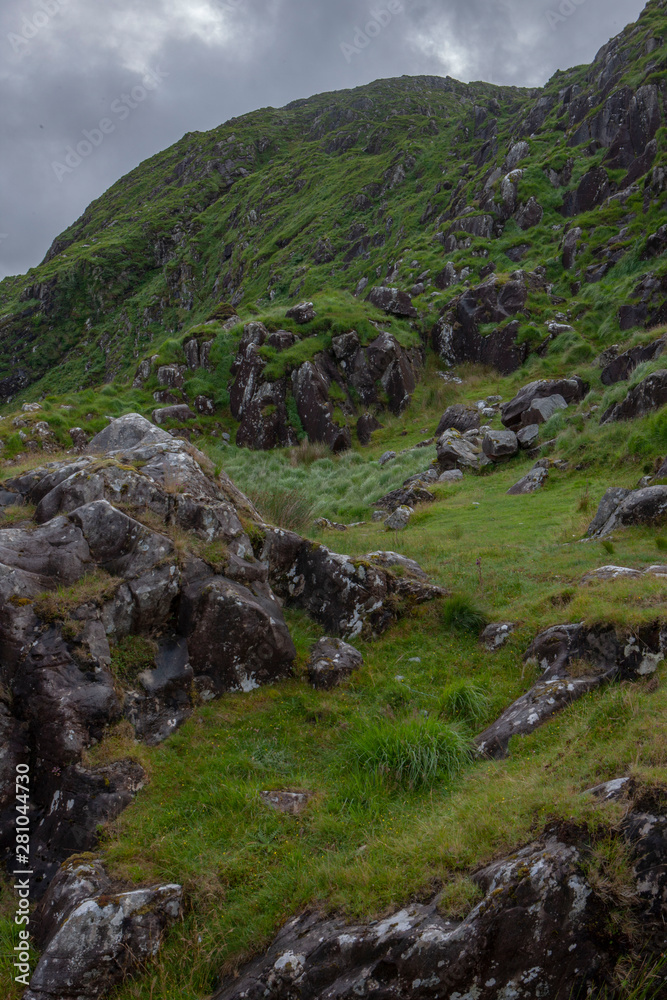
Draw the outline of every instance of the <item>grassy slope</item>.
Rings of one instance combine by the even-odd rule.
[[[540,330],[560,307],[570,310],[575,328],[509,378],[469,367],[461,387],[440,381],[434,358],[406,416],[385,419],[370,448],[302,464],[286,451],[262,455],[219,446],[221,429],[235,430],[226,407],[226,379],[238,331],[218,337],[215,371],[200,389],[217,395],[217,417],[200,421],[203,445],[238,483],[274,511],[298,517],[302,531],[352,555],[389,547],[418,559],[435,580],[477,605],[493,620],[514,620],[520,625],[507,648],[494,656],[480,650],[474,636],[452,631],[436,605],[421,609],[374,644],[361,644],[367,664],[348,688],[325,694],[310,691],[301,676],[309,646],[322,633],[300,614],[287,614],[300,653],[296,679],[246,696],[229,696],[198,711],[174,738],[153,751],[132,742],[123,728],[90,754],[91,764],[129,754],[143,761],[151,783],[110,832],[104,848],[114,871],[133,880],[173,879],[186,884],[190,909],[156,965],[117,993],[118,998],[198,1000],[215,986],[216,976],[265,944],[286,917],[311,903],[357,915],[377,914],[446,885],[451,913],[463,913],[475,895],[466,873],[489,858],[533,837],[552,817],[574,817],[602,830],[617,818],[616,806],[601,807],[578,793],[600,781],[630,772],[649,781],[667,780],[667,749],[661,719],[667,706],[663,667],[656,682],[595,693],[528,738],[516,741],[508,762],[470,765],[459,777],[439,780],[426,790],[399,786],[354,764],[354,741],[375,727],[442,718],[469,733],[482,728],[535,679],[521,657],[537,630],[557,622],[586,620],[631,625],[666,617],[663,584],[649,580],[578,585],[584,572],[609,562],[639,567],[667,561],[665,537],[646,528],[616,532],[607,546],[578,541],[608,485],[633,486],[667,450],[667,413],[615,427],[599,427],[598,414],[628,386],[603,389],[593,358],[610,343],[648,339],[645,333],[620,335],[615,314],[647,269],[662,273],[664,261],[641,261],[642,241],[662,220],[657,207],[644,216],[642,194],[577,220],[587,234],[584,268],[627,218],[629,254],[603,281],[574,294],[558,257],[561,196],[545,179],[543,166],[561,166],[567,154],[555,113],[532,145],[520,195],[535,194],[546,208],[544,224],[527,236],[510,223],[501,238],[447,256],[477,273],[486,260],[471,253],[488,250],[502,275],[512,269],[502,251],[528,240],[527,269],[543,263],[566,307],[535,296],[530,321]],[[121,181],[65,235],[59,255],[29,276],[0,285],[3,318],[27,307],[17,299],[25,283],[54,276],[70,288],[59,318],[34,321],[37,371],[60,366],[20,399],[49,393],[39,414],[20,417],[31,424],[44,419],[62,447],[73,424],[101,430],[107,414],[151,410],[153,385],[130,391],[125,377],[144,353],[178,361],[182,336],[207,318],[221,295],[213,292],[214,276],[227,268],[223,246],[234,241],[233,267],[244,266],[242,316],[278,321],[291,296],[314,297],[325,323],[311,331],[323,346],[334,322],[361,327],[377,314],[348,296],[357,281],[403,256],[400,284],[447,260],[433,237],[436,224],[417,222],[430,199],[444,212],[449,194],[432,195],[436,180],[457,183],[460,166],[475,144],[462,130],[472,122],[472,101],[501,103],[500,160],[518,121],[535,100],[525,92],[479,88],[448,93],[393,80],[364,89],[377,104],[365,131],[383,130],[380,154],[363,153],[367,135],[344,154],[323,153],[320,137],[303,144],[304,123],[351,106],[359,93],[320,97],[281,112],[263,111],[204,136],[194,134]],[[376,524],[325,537],[311,529],[315,515],[349,521],[368,518],[374,500],[428,464],[433,451],[408,452],[381,470],[376,461],[383,450],[409,448],[432,433],[445,405],[500,393],[507,399],[530,378],[575,372],[591,380],[592,394],[582,405],[554,418],[542,437],[558,437],[549,454],[570,461],[535,497],[507,497],[505,491],[531,465],[526,459],[438,491],[437,503],[419,510],[406,534],[389,536]],[[309,256],[317,239],[326,235],[342,252],[348,227],[360,217],[352,197],[410,151],[417,161],[406,182],[387,195],[393,234],[371,258],[314,266]],[[258,155],[251,175],[223,195],[210,175],[175,190],[164,181],[187,156],[207,158],[230,131],[246,144],[265,134],[274,144]],[[302,818],[278,817],[261,806],[260,789],[305,788],[316,794]],[[173,262],[156,269],[152,247],[157,235],[172,232],[177,217],[188,218],[186,237]],[[168,275],[183,263],[192,268],[193,308],[187,311],[166,293]],[[482,714],[476,720],[451,714],[451,685],[464,681]],[[13,404],[0,428],[7,458],[22,451]],[[460,288],[416,300],[425,327]],[[599,158],[577,152],[573,185]],[[557,76],[547,90],[585,79],[584,68]],[[636,58],[626,76],[635,85],[645,79],[645,59]],[[644,29],[665,30],[657,5],[641,22]],[[464,195],[472,197],[487,166],[470,172]],[[366,218],[370,234],[385,227],[376,204]],[[438,120],[439,135],[426,132],[432,115],[416,113],[426,101]],[[91,308],[91,289],[97,306],[91,333],[81,332]],[[9,914],[11,898],[0,882],[0,913]],[[141,318],[162,301],[159,322]],[[100,391],[77,387],[116,377]],[[398,322],[393,331],[403,339],[415,334]],[[408,116],[387,117],[400,100]],[[0,932],[9,940],[9,923],[0,920]],[[448,154],[458,139],[456,163]]]
[[[89,754],[91,764],[130,754],[149,770],[150,783],[106,838],[105,854],[115,872],[133,881],[178,880],[186,885],[190,910],[154,968],[118,992],[118,998],[200,998],[213,988],[221,968],[231,969],[270,938],[286,917],[311,903],[355,915],[375,915],[444,886],[452,913],[463,913],[476,894],[465,873],[491,857],[529,839],[554,817],[574,818],[590,825],[592,840],[618,817],[614,806],[601,807],[578,794],[595,783],[630,772],[650,781],[667,780],[667,748],[662,727],[654,725],[667,708],[663,667],[658,681],[611,689],[588,697],[531,737],[515,741],[508,762],[469,765],[458,778],[442,778],[423,790],[397,785],[354,763],[354,743],[378,725],[418,724],[426,716],[455,724],[465,733],[477,732],[536,679],[521,660],[525,649],[539,629],[561,621],[613,622],[631,626],[665,616],[664,581],[649,580],[578,585],[584,572],[611,561],[641,568],[664,560],[667,539],[648,529],[629,529],[612,535],[613,553],[599,543],[579,543],[599,499],[610,483],[633,486],[657,453],[634,455],[628,445],[634,438],[651,443],[650,419],[610,430],[589,421],[598,459],[584,469],[553,472],[546,489],[532,497],[507,497],[505,491],[532,463],[522,458],[483,476],[470,475],[460,484],[439,488],[437,503],[420,508],[407,532],[396,536],[371,523],[339,535],[309,534],[354,555],[389,547],[418,559],[434,580],[481,608],[493,620],[515,620],[519,626],[508,647],[494,655],[481,651],[474,636],[451,630],[436,605],[422,608],[377,642],[360,644],[367,663],[349,688],[323,694],[310,690],[300,675],[310,646],[322,632],[300,613],[287,614],[300,653],[296,679],[246,696],[230,696],[199,710],[177,735],[157,750],[134,744],[124,727]],[[496,391],[509,398],[522,376],[502,379],[490,372],[468,368],[463,386],[448,386],[431,371],[405,419],[388,421],[372,448],[294,468],[286,451],[267,456],[209,445],[211,454],[251,492],[269,476],[277,491],[300,490],[310,524],[312,511],[335,516],[369,514],[367,502],[427,465],[432,451],[410,452],[380,471],[376,457],[387,448],[409,447],[431,432],[446,402],[475,400]],[[304,788],[315,794],[302,818],[278,817],[263,806],[257,793],[272,788]],[[588,401],[567,414],[553,457],[566,454],[581,435],[573,430],[603,391],[597,387]],[[481,714],[475,719],[452,714],[447,692],[464,681]]]

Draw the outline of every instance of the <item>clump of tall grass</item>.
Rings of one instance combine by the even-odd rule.
[[[471,759],[471,750],[468,739],[455,728],[433,719],[407,719],[397,722],[381,721],[369,725],[352,736],[346,749],[346,755],[358,768],[387,778],[396,783],[415,789],[435,782],[455,778]]]
[[[482,722],[488,710],[489,702],[485,689],[476,683],[463,679],[450,684],[444,691],[439,702],[439,710],[441,715],[453,720],[460,720],[472,726]]]
[[[470,599],[462,595],[453,595],[444,602],[441,608],[440,617],[442,625],[448,630],[470,635],[477,635],[488,625],[488,619],[485,613]]]
[[[249,496],[266,522],[288,530],[303,533],[311,526],[314,516],[314,503],[299,490],[291,489],[250,490]]]

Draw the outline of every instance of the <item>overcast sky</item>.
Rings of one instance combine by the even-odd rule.
[[[233,117],[268,105],[279,107],[297,98],[404,74],[447,74],[464,81],[483,79],[497,84],[542,85],[556,69],[591,61],[600,46],[639,15],[645,0],[375,0],[122,0],[0,0],[0,276],[22,273],[40,261],[54,238],[83,212],[87,204],[138,163],[179,139],[185,132],[210,129]],[[66,160],[67,149],[90,141],[90,156]],[[373,14],[377,12],[376,24],[360,37]],[[107,119],[106,133],[99,131],[100,120]]]

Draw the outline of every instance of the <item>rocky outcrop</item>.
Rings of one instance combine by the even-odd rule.
[[[349,428],[340,426],[334,419],[334,408],[328,396],[329,384],[312,362],[306,362],[292,374],[292,389],[301,423],[310,440],[326,444],[334,453],[346,450],[351,446],[351,436]]]
[[[287,384],[285,378],[274,382],[264,380],[263,375],[266,364],[259,351],[269,337],[268,330],[260,323],[251,323],[246,326],[231,373],[234,379],[230,392],[230,406],[232,414],[240,423],[236,441],[239,446],[262,450],[297,444],[296,430],[291,427],[286,406]]]
[[[363,348],[355,331],[333,337],[331,348],[294,367],[287,365],[285,376],[272,382],[265,378],[266,361],[261,352],[263,347],[272,347],[280,353],[297,343],[296,335],[283,331],[271,334],[261,323],[250,323],[246,327],[232,371],[234,379],[230,392],[230,405],[233,416],[240,421],[237,445],[261,450],[297,444],[297,431],[305,431],[310,441],[324,443],[336,453],[351,447],[351,428],[359,403],[365,410],[357,424],[360,441],[369,444],[371,431],[380,426],[375,415],[368,412],[369,407],[380,410],[386,405],[396,416],[406,409],[415,390],[422,360],[420,351],[403,349],[390,333],[382,333]],[[290,396],[294,402],[300,427],[292,426],[289,408]]]
[[[539,422],[534,419],[535,414],[531,412],[531,408],[536,400],[543,400],[553,396],[560,396],[567,405],[583,400],[590,387],[577,376],[568,379],[556,380],[541,380],[530,383],[522,388],[515,398],[501,407],[501,421],[507,428],[517,431],[520,427]]]
[[[436,445],[438,467],[441,473],[463,468],[479,469],[483,464],[490,464],[490,459],[487,458],[482,449],[483,437],[480,432],[475,430],[467,431],[463,434],[455,430],[447,430],[439,438]]]
[[[623,401],[610,407],[602,417],[601,423],[629,420],[644,416],[653,411],[667,405],[667,370],[662,369],[650,375],[631,390]]]
[[[601,502],[597,513],[587,532],[588,537],[604,537],[616,528],[637,525],[659,526],[667,522],[667,486],[656,485],[632,491],[614,488],[607,491]]]
[[[665,349],[667,339],[661,338],[647,345],[635,347],[616,357],[603,368],[601,375],[602,384],[609,386],[621,381],[628,380],[633,371],[641,364],[653,360],[661,355]]]
[[[304,539],[291,532],[268,528],[261,557],[269,564],[271,586],[278,595],[289,604],[304,610],[328,631],[345,639],[376,635],[385,631],[402,611],[401,600],[421,603],[443,595],[443,591],[412,576],[397,577],[390,571],[366,559],[358,560],[334,553],[324,546]]]
[[[407,293],[394,288],[383,286],[373,287],[368,296],[368,301],[378,308],[386,312],[400,317],[409,318],[416,318],[418,314],[414,306],[410,297]]]
[[[447,408],[441,418],[436,431],[436,437],[440,437],[446,430],[453,429],[462,433],[470,430],[477,430],[481,425],[481,420],[480,411],[476,408],[460,404],[456,404]]]
[[[565,1000],[609,983],[617,961],[628,949],[622,933],[611,930],[605,918],[613,904],[585,873],[594,845],[588,835],[566,824],[551,826],[536,840],[507,857],[494,861],[471,876],[481,898],[462,920],[447,919],[439,896],[427,903],[412,903],[396,913],[365,925],[308,912],[288,922],[265,954],[251,962],[214,995],[214,1000],[284,1000],[321,997],[349,1000],[368,995],[409,1000],[436,1000],[443,997],[482,1000],[542,997]],[[621,829],[608,834],[629,857],[636,905],[627,908],[646,925],[658,928],[664,915],[667,861],[667,822],[664,798],[647,795],[629,806]]]
[[[484,454],[493,462],[496,463],[511,458],[517,454],[519,450],[519,446],[517,436],[511,431],[488,431],[484,437],[482,446]]]
[[[658,625],[620,634],[615,627],[590,627],[579,624],[553,627],[538,636],[526,653],[525,661],[538,667],[543,675],[530,690],[516,701],[486,730],[475,741],[480,754],[495,758],[506,757],[511,738],[532,732],[586,693],[615,680],[633,680],[654,674],[667,652],[667,630]]]
[[[519,327],[518,321],[512,321],[512,317],[524,312],[528,298],[528,284],[524,272],[517,272],[509,281],[501,285],[494,274],[483,283],[465,291],[438,321],[432,330],[431,339],[433,348],[445,363],[453,365],[463,362],[472,362],[491,365],[504,374],[512,373],[524,362],[528,354],[527,344],[516,344]],[[495,331],[482,335],[480,331],[480,325],[494,323],[499,326]],[[535,278],[536,283],[542,279]]]
[[[31,792],[34,811],[33,868],[40,880],[34,893],[42,892],[68,854],[92,850],[100,828],[120,814],[144,784],[144,769],[130,760],[95,769],[83,766],[83,753],[122,718],[132,723],[136,737],[154,745],[169,736],[192,712],[195,705],[230,691],[248,691],[290,675],[296,652],[283,616],[280,597],[306,609],[332,632],[345,635],[380,633],[415,601],[430,600],[442,593],[414,573],[398,576],[385,566],[347,559],[302,538],[265,526],[251,503],[222,472],[217,478],[208,460],[186,442],[177,440],[139,415],[133,413],[114,421],[90,442],[87,455],[32,470],[4,483],[10,505],[35,504],[34,525],[0,528],[0,731],[5,749],[0,758],[0,848],[6,858],[13,845],[11,797],[15,764],[29,758],[36,766]],[[141,667],[134,668],[133,642],[141,642]]]
[[[42,952],[23,1000],[97,1000],[126,979],[159,951],[166,931],[182,916],[182,890],[180,885],[170,884],[128,891],[113,885],[99,861],[74,859],[59,870],[39,908],[35,921]]]

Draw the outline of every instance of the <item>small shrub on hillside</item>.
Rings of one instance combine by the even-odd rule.
[[[386,777],[397,783],[416,788],[441,780],[455,778],[471,758],[471,750],[467,739],[456,729],[432,719],[409,719],[397,723],[379,722],[371,725],[354,735],[350,741],[348,753],[354,763],[360,768]]]
[[[607,539],[601,541],[601,545],[605,552],[610,555],[615,553],[615,547],[611,541]]]
[[[667,551],[667,539],[661,536],[656,538],[656,546],[659,551],[663,552]]]
[[[314,517],[314,504],[301,491],[288,489],[280,490],[269,490],[250,492],[250,498],[262,515],[265,521],[287,530],[303,532],[311,525]]]
[[[450,685],[444,692],[439,703],[440,713],[454,720],[460,720],[473,725],[480,722],[485,716],[488,708],[488,698],[485,689],[471,681],[461,680]]]
[[[470,635],[477,635],[488,625],[488,619],[484,612],[468,598],[460,595],[454,595],[443,603],[440,615],[442,624],[447,629]]]

